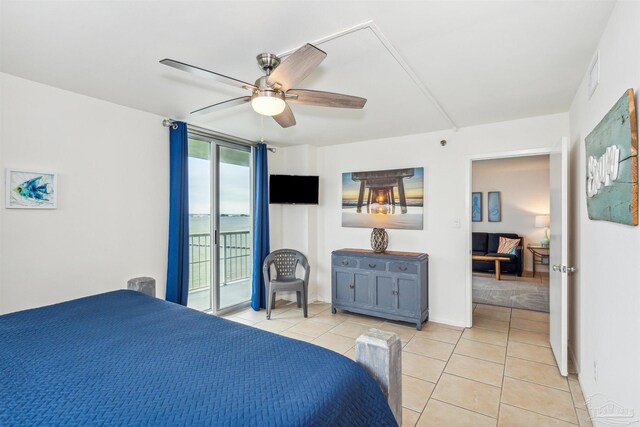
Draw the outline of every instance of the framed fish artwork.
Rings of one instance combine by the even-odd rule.
[[[25,209],[56,209],[57,205],[57,177],[55,173],[49,172],[41,172],[13,169],[6,169],[6,187],[5,191],[6,199],[6,208]]]
[[[483,218],[482,217],[482,192],[472,192],[472,222],[482,222]]]
[[[501,196],[500,192],[495,191],[493,192],[488,192],[488,222],[501,222]]]

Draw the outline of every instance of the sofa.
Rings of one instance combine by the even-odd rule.
[[[518,276],[522,276],[523,268],[523,239],[516,234],[510,233],[498,233],[472,232],[472,255],[497,256],[510,259],[506,261],[501,262],[501,273],[510,273]],[[504,237],[512,239],[520,239],[520,243],[516,249],[515,254],[501,254],[497,253],[500,237]],[[480,272],[495,272],[495,263],[492,261],[479,261],[473,260],[472,265],[473,271]]]

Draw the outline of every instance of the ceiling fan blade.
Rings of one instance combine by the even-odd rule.
[[[295,89],[291,89],[286,92],[288,102],[298,103],[308,105],[343,108],[362,109],[366,103],[368,99],[359,97],[329,92],[311,90]],[[289,98],[288,95],[295,95],[296,97]]]
[[[284,111],[276,116],[272,116],[273,118],[281,127],[286,128],[296,125],[296,121],[292,111],[287,103]]]
[[[248,102],[251,100],[251,96],[245,96],[243,97],[235,98],[208,106],[191,112],[191,114],[205,114],[221,110],[243,104]]]
[[[160,63],[167,66],[209,79],[215,80],[230,85],[250,90],[257,89],[255,85],[205,69],[170,59],[164,59],[160,61]]]
[[[310,44],[306,44],[286,58],[267,78],[267,84],[272,85],[277,83],[281,86],[281,90],[285,91],[305,79],[327,56],[325,52]]]

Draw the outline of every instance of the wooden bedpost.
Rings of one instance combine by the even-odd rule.
[[[402,375],[401,354],[402,350],[401,339],[397,334],[377,329],[371,329],[367,332],[356,339],[356,361],[377,381],[388,401],[390,407],[399,426],[402,425]]]

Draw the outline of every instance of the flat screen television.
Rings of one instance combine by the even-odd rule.
[[[269,201],[273,204],[318,204],[319,180],[319,176],[283,175],[270,175],[269,190]]]

